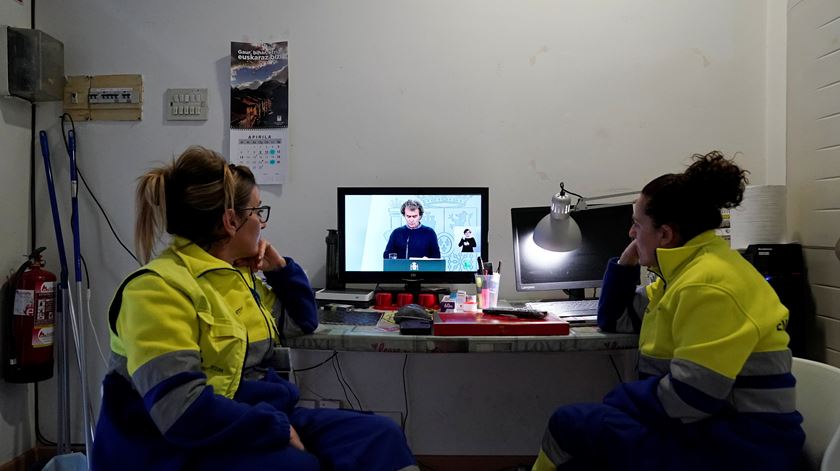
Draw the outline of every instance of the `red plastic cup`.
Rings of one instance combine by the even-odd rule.
[[[413,303],[413,294],[411,293],[399,293],[397,296],[397,304],[398,306],[402,306]]]
[[[392,304],[392,294],[388,292],[382,292],[376,293],[375,300],[375,304],[376,308],[381,309],[387,309],[391,308]]]
[[[427,293],[419,294],[419,304],[427,308],[433,308],[436,303],[436,298],[434,294]]]

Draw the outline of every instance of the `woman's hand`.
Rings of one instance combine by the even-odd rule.
[[[305,448],[299,436],[293,426],[290,425],[290,435],[289,444],[298,450],[305,451]]]
[[[286,264],[286,260],[279,253],[266,239],[260,239],[258,243],[258,253],[252,257],[238,259],[234,261],[234,266],[249,266],[252,271],[272,271],[278,269],[285,268]]]
[[[618,265],[639,265],[639,256],[637,244],[635,239],[630,242],[621,255],[618,261]]]

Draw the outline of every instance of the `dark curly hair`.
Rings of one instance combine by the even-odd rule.
[[[745,187],[748,181],[746,176],[749,172],[740,168],[731,160],[726,159],[720,151],[713,151],[705,155],[695,154],[691,157],[694,161],[683,173],[662,175],[651,181],[643,188],[642,193],[647,199],[645,214],[651,217],[656,228],[666,223],[676,230],[681,244],[705,231],[719,227],[722,219],[720,211],[723,208],[735,208],[741,203]]]

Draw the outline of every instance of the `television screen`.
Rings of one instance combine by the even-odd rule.
[[[582,245],[573,251],[565,252],[553,252],[541,248],[534,243],[532,236],[537,223],[549,213],[549,207],[512,208],[511,213],[513,234],[515,278],[517,291],[530,291],[600,287],[606,264],[611,257],[619,257],[630,241],[629,231],[632,220],[632,203],[615,205],[591,206],[585,210],[571,212],[571,216],[577,223],[581,231]]]
[[[477,257],[488,258],[488,189],[460,187],[340,187],[338,191],[339,266],[341,281],[347,283],[393,283],[404,282],[471,283],[478,266]]]

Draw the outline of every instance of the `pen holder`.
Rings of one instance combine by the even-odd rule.
[[[479,309],[482,309],[497,306],[500,278],[500,274],[485,275],[481,275],[475,274],[476,296]]]

